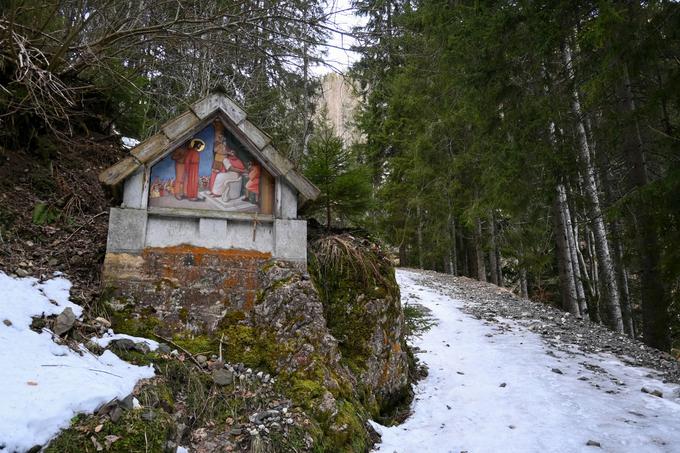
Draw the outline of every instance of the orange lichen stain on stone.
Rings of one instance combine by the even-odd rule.
[[[255,293],[252,291],[248,291],[246,294],[246,298],[243,307],[245,311],[249,311],[253,308],[255,300]]]
[[[234,277],[230,277],[225,279],[222,284],[225,289],[233,288],[237,286],[239,282],[239,280],[238,279]]]
[[[389,361],[386,361],[381,371],[381,373],[380,377],[378,381],[379,385],[383,385],[388,381],[390,374],[390,366]]]
[[[250,260],[257,259],[267,259],[271,258],[271,253],[266,253],[255,251],[239,249],[218,250],[206,248],[183,244],[183,245],[164,247],[149,247],[144,249],[142,253],[146,258],[149,254],[170,255],[186,255],[191,254],[196,264],[200,264],[204,256],[209,255],[225,258]]]
[[[394,342],[391,349],[393,353],[398,353],[402,352],[402,348],[400,343],[398,342]]]

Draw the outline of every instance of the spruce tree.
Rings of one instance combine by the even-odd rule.
[[[344,144],[342,139],[336,135],[334,130],[328,121],[324,112],[315,125],[315,131],[309,143],[309,151],[303,160],[305,174],[321,191],[321,195],[307,207],[309,214],[322,220],[328,231],[334,226],[356,225],[366,211],[370,203],[371,195],[370,175],[366,168],[359,164],[353,151]]]

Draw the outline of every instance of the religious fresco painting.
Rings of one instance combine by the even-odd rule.
[[[255,158],[226,130],[221,122],[216,121],[196,134],[185,143],[170,153],[152,167],[150,176],[149,207],[202,209],[254,213],[271,213],[273,202],[273,179]]]

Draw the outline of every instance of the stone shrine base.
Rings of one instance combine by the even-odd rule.
[[[134,313],[145,313],[159,320],[158,331],[166,334],[187,330],[199,333],[213,332],[228,313],[242,313],[250,311],[254,305],[261,284],[257,272],[272,258],[270,253],[242,250],[216,250],[187,245],[171,247],[145,248],[139,253],[107,253],[104,264],[103,283],[106,288],[110,288],[117,301],[134,304]]]

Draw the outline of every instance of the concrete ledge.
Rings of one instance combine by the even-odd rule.
[[[256,220],[264,223],[273,222],[274,219],[272,215],[226,211],[210,210],[200,210],[184,208],[166,208],[152,207],[147,209],[150,215],[166,217],[186,217],[195,219],[200,218],[210,218],[232,220],[238,220],[251,221]]]
[[[109,226],[107,242],[107,252],[140,252],[144,247],[146,237],[147,217],[147,211],[142,209],[120,208],[111,208],[109,218]]]
[[[303,220],[277,219],[274,222],[274,257],[280,259],[293,262],[306,263],[307,259],[307,222]]]

